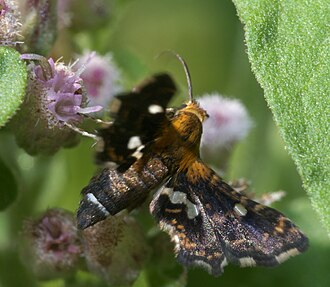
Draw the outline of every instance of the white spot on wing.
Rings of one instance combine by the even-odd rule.
[[[118,167],[118,164],[114,162],[109,161],[104,163],[101,165],[104,167],[106,167],[110,169],[114,169]]]
[[[177,253],[180,249],[180,239],[176,233],[175,228],[175,227],[162,221],[160,223],[160,228],[164,231],[168,232],[171,238],[171,239],[175,244],[174,248]]]
[[[179,236],[178,235],[174,235],[173,238],[173,240],[175,244],[179,244],[180,242]]]
[[[160,190],[159,194],[166,195],[168,196],[171,203],[176,204],[182,204],[186,205],[187,210],[186,210],[188,218],[192,219],[199,215],[199,211],[198,207],[189,200],[188,201],[186,193],[178,191],[173,191],[173,188],[165,187],[164,187]]]
[[[137,159],[140,159],[143,155],[144,154],[140,151],[145,147],[144,145],[140,145],[132,155],[134,157]]]
[[[196,205],[191,202],[191,201],[187,199],[187,194],[179,191],[172,192],[174,191],[171,188],[171,193],[168,194],[171,203],[176,204],[185,204],[187,208],[187,214],[189,219],[192,219],[196,217],[199,213],[199,211]]]
[[[301,253],[295,248],[294,248],[292,249],[291,249],[280,254],[281,255],[275,256],[275,257],[278,263],[281,263],[288,259],[290,257],[292,257]]]
[[[149,106],[148,109],[149,113],[153,114],[162,113],[164,112],[163,106],[162,108],[160,105],[153,104]]]
[[[110,214],[109,213],[105,207],[100,203],[94,195],[95,194],[89,193],[86,194],[86,199],[90,202],[97,206],[98,209],[103,212],[106,216]]]
[[[234,209],[234,211],[235,211],[237,215],[241,216],[245,216],[247,214],[247,210],[242,204],[239,203],[235,204]]]
[[[175,232],[175,228],[173,226],[166,223],[162,221],[160,223],[160,227],[162,230],[167,232],[170,233],[170,234]]]
[[[174,191],[176,192],[172,192],[169,197],[171,202],[174,204],[186,204],[187,200],[187,197],[185,193],[178,191]]]
[[[137,159],[138,159],[142,158],[143,154],[143,153],[139,151],[135,151],[132,155],[134,157]]]
[[[128,149],[134,149],[140,146],[141,146],[142,143],[140,137],[138,136],[132,136],[129,140],[127,146]]]
[[[228,265],[228,263],[227,258],[224,258],[223,262],[222,260],[220,267],[221,265],[221,269],[222,271],[224,267]]]
[[[163,188],[161,191],[161,194],[168,195],[170,198],[170,195],[174,194],[173,193],[173,189],[172,188],[164,187]]]
[[[196,205],[191,202],[188,199],[186,204],[187,206],[187,214],[189,219],[192,219],[199,215],[199,211]]]
[[[256,261],[251,257],[242,257],[244,258],[240,258],[239,261],[241,267],[247,267],[256,266]]]
[[[209,264],[201,260],[194,260],[194,264],[203,268],[207,270],[209,274],[210,273],[211,275],[212,271],[212,266]]]

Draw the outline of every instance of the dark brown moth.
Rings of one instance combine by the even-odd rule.
[[[156,192],[150,204],[150,212],[159,224],[160,228],[168,233],[175,245],[175,253],[179,262],[185,266],[199,266],[216,276],[221,274],[225,265],[232,263],[243,267],[250,266],[274,266],[306,250],[308,246],[308,240],[300,230],[284,215],[272,208],[260,204],[239,193],[226,183],[200,159],[199,152],[203,121],[209,116],[192,97],[186,105],[177,109],[167,109],[167,105],[177,90],[169,74],[160,74],[153,77],[128,93],[116,96],[110,107],[111,115],[115,121],[108,127],[100,130],[99,134],[103,142],[103,147],[97,154],[98,161],[109,164],[82,190],[82,198],[77,214],[78,228],[84,229],[125,209],[131,210],[140,205],[152,191]]]

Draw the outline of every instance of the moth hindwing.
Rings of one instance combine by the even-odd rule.
[[[199,148],[202,131],[202,123],[207,117],[206,111],[201,108],[196,101],[191,99],[184,107],[166,112],[166,106],[175,92],[175,85],[168,75],[162,74],[155,76],[141,86],[126,94],[117,96],[110,108],[114,121],[113,125],[100,131],[105,146],[97,155],[98,160],[105,162],[116,162],[117,168],[105,167],[82,191],[83,198],[78,211],[78,227],[85,228],[125,209],[133,209],[145,200],[150,191],[165,183],[155,195],[150,205],[150,211],[162,229],[168,233],[175,244],[175,253],[179,261],[185,266],[201,266],[214,275],[220,275],[225,265],[232,263],[241,266],[274,266],[307,249],[308,241],[302,232],[287,218],[279,212],[256,202],[237,192],[199,159]]]
[[[237,192],[223,181],[210,169],[198,159],[186,169],[174,175],[156,195],[150,205],[151,212],[159,223],[162,229],[168,232],[175,244],[175,251],[178,259],[184,266],[200,266],[204,268],[210,273],[216,276],[222,273],[224,268],[229,262],[243,267],[252,266],[276,266],[287,259],[304,251],[308,245],[308,240],[303,234],[291,221],[278,211],[255,202]]]

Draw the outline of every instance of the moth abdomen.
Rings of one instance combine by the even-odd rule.
[[[168,169],[159,158],[152,158],[144,164],[140,169],[138,161],[123,173],[115,169],[106,168],[102,170],[100,174],[92,178],[90,182],[82,191],[83,198],[80,203],[77,214],[78,228],[84,229],[104,219],[110,215],[114,215],[124,209],[132,209],[139,205],[148,196],[149,192],[160,185],[168,173]]]

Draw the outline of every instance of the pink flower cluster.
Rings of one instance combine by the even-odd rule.
[[[112,99],[114,95],[118,94],[122,89],[120,82],[120,73],[118,68],[114,62],[111,54],[100,55],[95,52],[86,52],[79,58],[79,62],[77,64],[77,68],[82,69],[81,76],[89,98],[90,103],[94,105],[100,105],[106,107]]]
[[[210,149],[215,150],[223,148],[230,148],[235,143],[242,139],[247,135],[253,124],[251,119],[244,105],[239,100],[235,99],[226,98],[215,93],[210,95],[206,95],[198,99],[202,107],[206,110],[210,117],[205,123],[203,129],[202,142],[202,146],[205,146]]]

